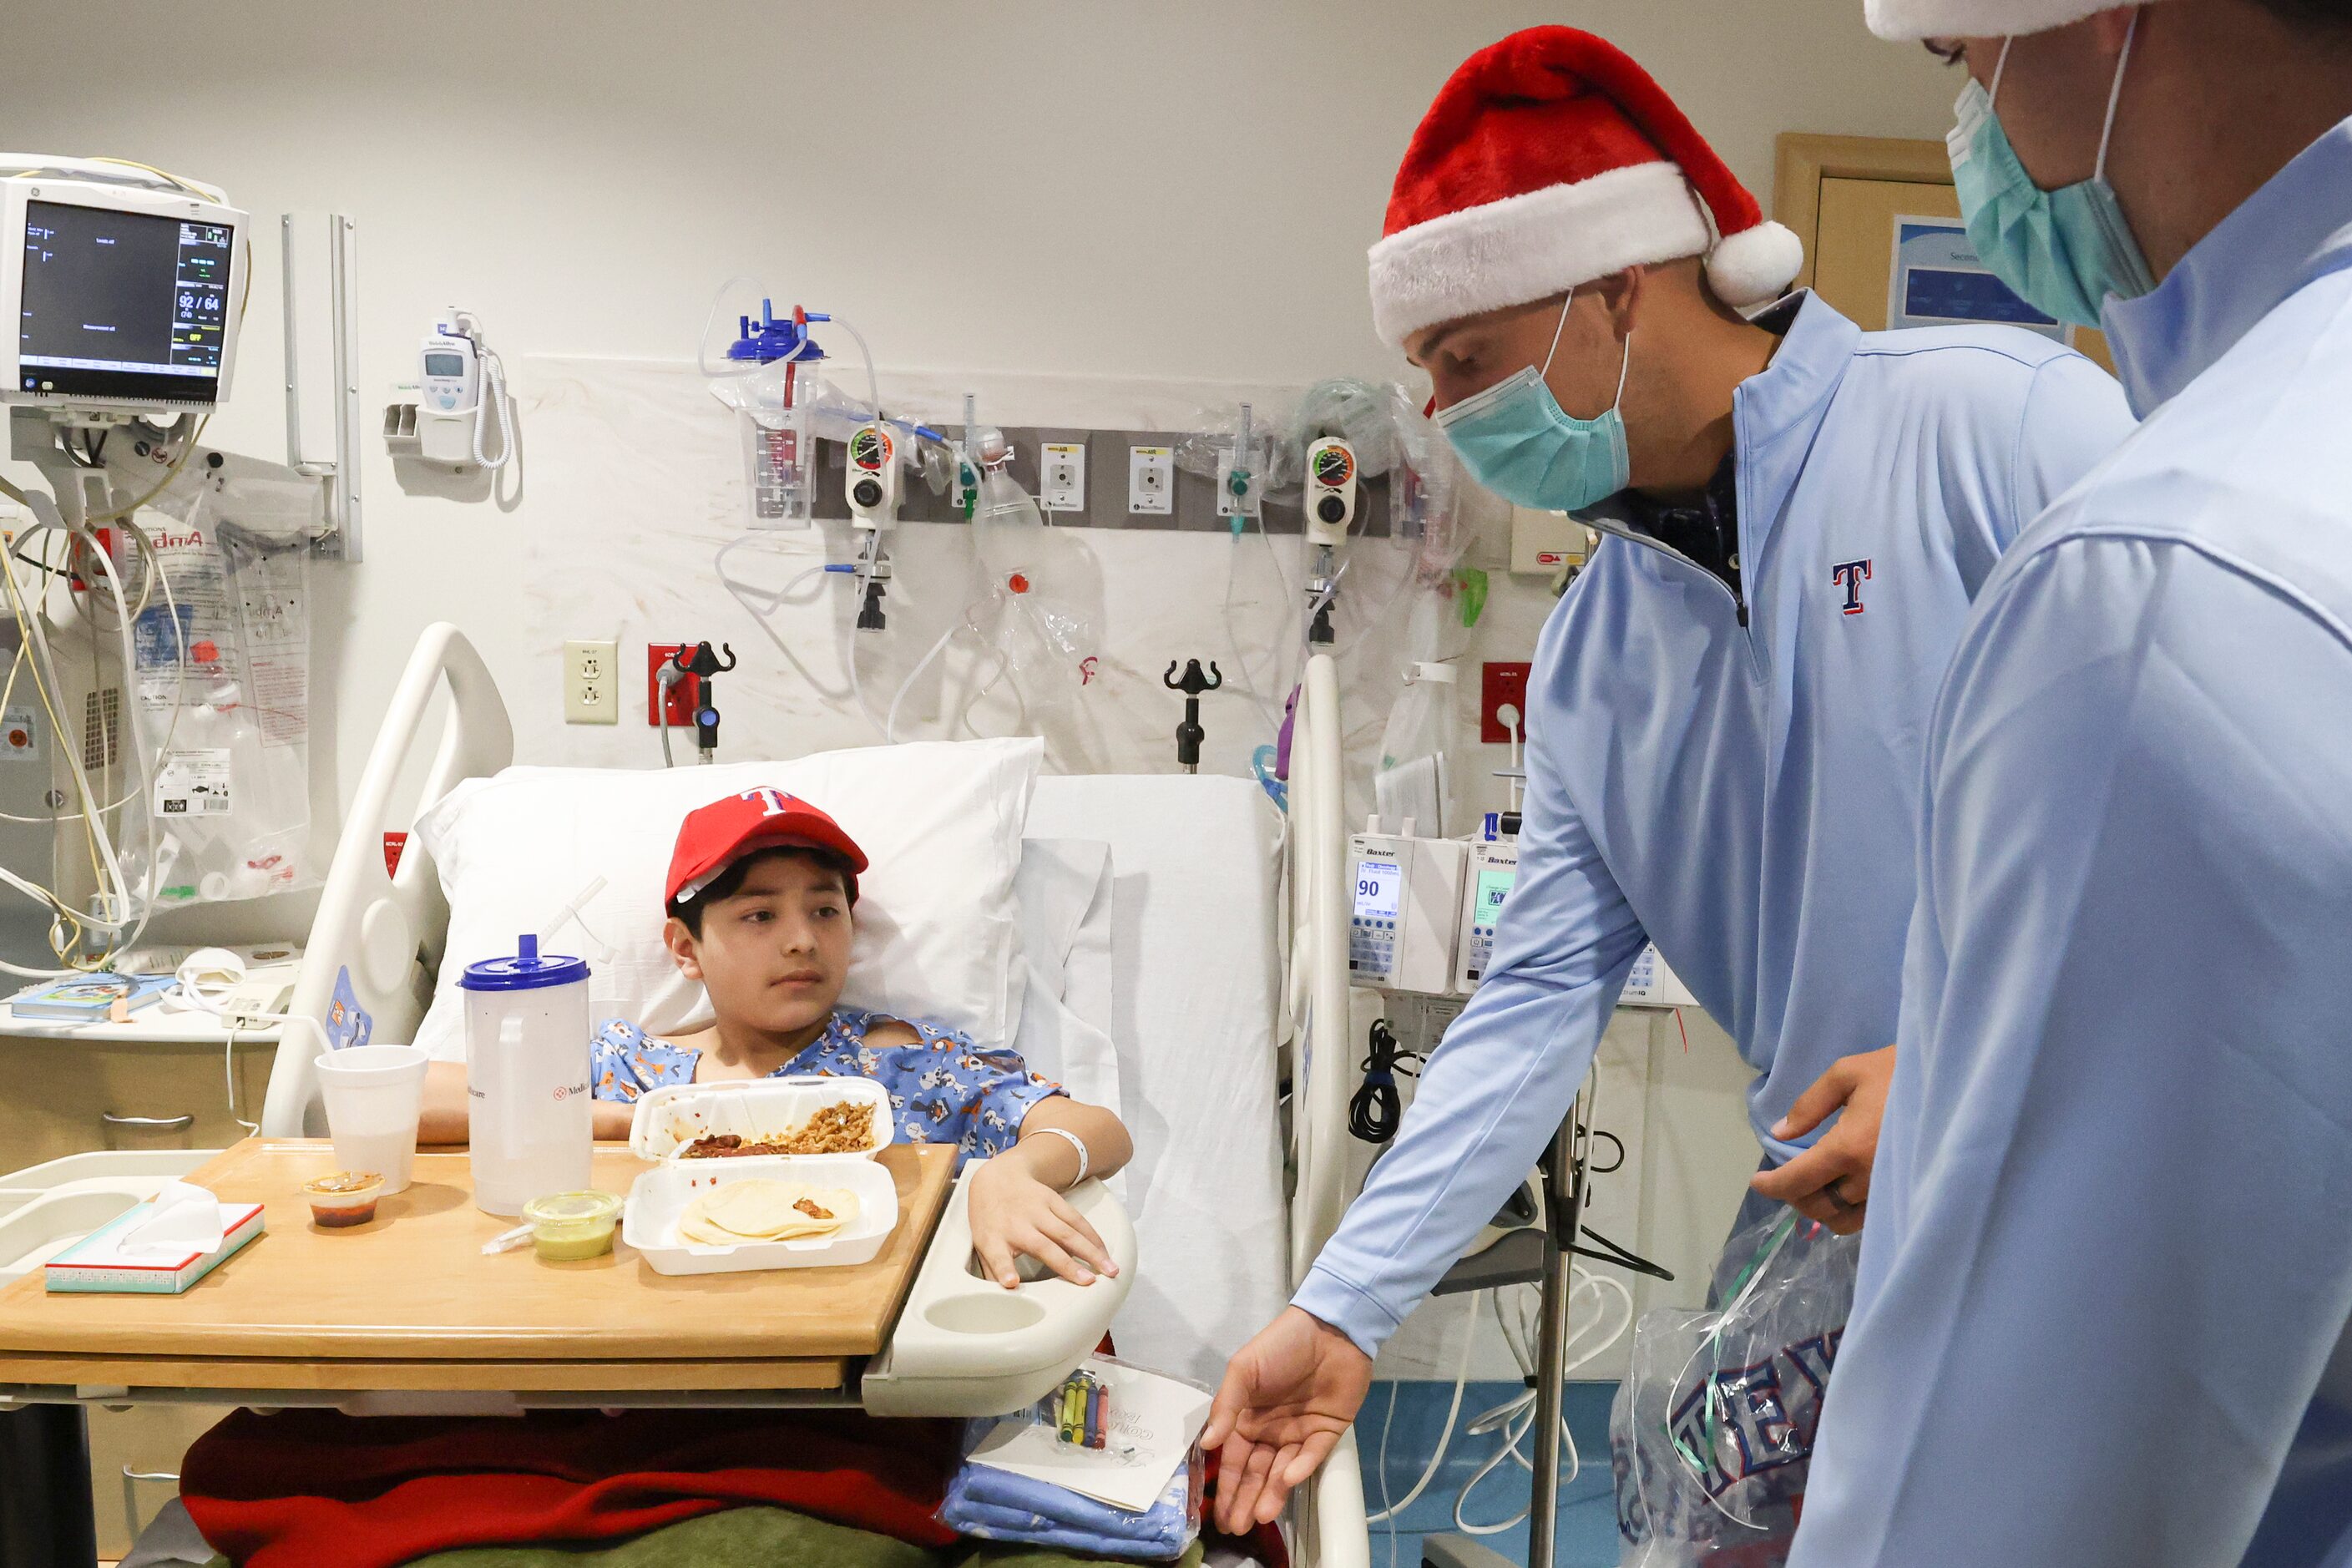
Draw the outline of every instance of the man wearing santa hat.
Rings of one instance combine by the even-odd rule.
[[[1926,737],[1926,808],[1899,1042],[1853,1314],[1838,1359],[1791,1568],[2315,1564],[2352,1561],[2352,4],[2345,0],[2179,0],[2095,10],[2095,0],[1869,0],[1874,30],[1928,42],[1967,69],[1951,149],[1961,206],[1980,257],[2028,299],[2065,318],[2104,325],[2142,427],[2020,539],[1982,588]]]
[[[1755,1068],[1749,1114],[1770,1163],[1743,1218],[1790,1203],[1844,1229],[1861,1224],[1896,1018],[1904,932],[1915,895],[1919,738],[1974,594],[2023,524],[2124,438],[2132,422],[2113,380],[2058,342],[2002,326],[1866,334],[1811,294],[1775,304],[1802,259],[1653,79],[1601,38],[1555,26],[1518,33],[1471,58],[1445,84],[1407,150],[1370,268],[1376,327],[1431,374],[1437,419],[1472,476],[1517,505],[1580,513],[1609,534],[1547,624],[1528,690],[1528,790],[1518,870],[1489,973],[1428,1064],[1403,1127],[1287,1310],[1230,1367],[1207,1436],[1225,1446],[1221,1518],[1270,1518],[1355,1415],[1378,1348],[1525,1177],[1569,1110],[1633,963],[1652,940]]]

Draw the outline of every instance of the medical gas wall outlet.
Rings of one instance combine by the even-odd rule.
[[[1170,515],[1174,510],[1175,470],[1172,447],[1134,445],[1129,448],[1129,458],[1128,510],[1130,514],[1151,515]]]
[[[1086,502],[1086,446],[1082,443],[1043,443],[1040,449],[1039,468],[1040,480],[1039,505],[1044,512],[1084,512]]]
[[[1343,544],[1355,514],[1358,490],[1358,464],[1352,448],[1345,440],[1326,437],[1312,444],[1307,453],[1305,491],[1303,499],[1304,526],[1307,541],[1313,545],[1336,548]]]
[[[854,432],[848,443],[845,485],[853,526],[866,530],[887,530],[895,523],[900,498],[900,469],[896,448],[897,437],[887,425],[870,422]]]
[[[570,723],[617,724],[619,718],[618,686],[620,675],[617,640],[567,640],[562,647],[565,722]]]
[[[1401,833],[1382,833],[1381,817],[1370,817],[1365,832],[1351,837],[1349,849],[1352,887],[1349,956],[1350,980],[1397,991],[1441,994],[1451,989],[1454,973],[1455,940],[1469,847],[1458,841],[1414,837],[1414,822],[1406,818]]]
[[[1514,837],[1469,845],[1469,864],[1463,882],[1454,989],[1465,996],[1475,991],[1491,962],[1499,914],[1516,879],[1519,848]]]

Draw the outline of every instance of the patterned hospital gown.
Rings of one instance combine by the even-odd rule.
[[[903,1020],[919,1037],[911,1045],[870,1047],[864,1042],[871,1026],[891,1016],[855,1008],[835,1007],[822,1036],[770,1076],[856,1076],[875,1079],[888,1091],[897,1142],[953,1143],[959,1150],[957,1166],[1011,1149],[1030,1108],[1065,1090],[1028,1069],[1021,1056],[1009,1048],[980,1049],[964,1034],[919,1020]],[[593,1043],[593,1080],[595,1099],[633,1102],[644,1090],[692,1081],[701,1051],[653,1038],[633,1022],[615,1018],[604,1024]]]

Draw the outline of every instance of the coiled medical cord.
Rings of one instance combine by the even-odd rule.
[[[1370,1028],[1367,1055],[1362,1064],[1365,1078],[1350,1100],[1349,1131],[1360,1140],[1382,1146],[1394,1139],[1402,1119],[1401,1096],[1396,1079],[1399,1073],[1416,1078],[1425,1055],[1401,1047],[1386,1019],[1375,1019]]]

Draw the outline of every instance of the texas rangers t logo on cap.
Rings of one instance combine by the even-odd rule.
[[[1872,577],[1872,562],[1867,559],[1835,564],[1832,573],[1833,585],[1843,587],[1847,595],[1841,613],[1850,616],[1864,613],[1864,607],[1860,597],[1860,584]]]

